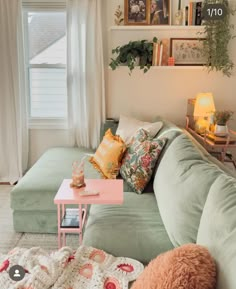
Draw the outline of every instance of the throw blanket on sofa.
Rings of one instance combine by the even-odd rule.
[[[68,247],[65,247],[55,252],[49,253],[38,247],[27,249],[15,248],[7,255],[0,255],[0,289],[6,289],[86,289],[128,289],[128,282],[135,280],[143,270],[143,265],[139,262],[132,259],[121,257],[116,258],[100,250],[90,247],[81,246],[75,251]],[[9,268],[15,265],[19,265],[23,267],[26,273],[23,280],[16,282],[10,279],[9,274]]]

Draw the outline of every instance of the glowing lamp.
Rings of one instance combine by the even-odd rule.
[[[205,130],[209,129],[210,121],[210,116],[214,113],[215,109],[214,101],[212,93],[200,93],[196,96],[196,100],[195,102],[193,115],[196,120],[195,125],[195,130],[199,133],[201,134],[205,132]]]

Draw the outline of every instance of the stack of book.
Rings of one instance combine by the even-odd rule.
[[[162,64],[163,47],[163,46],[162,42],[158,43],[153,43],[153,54],[152,65],[155,66],[161,66]]]
[[[169,52],[170,40],[168,39],[163,39],[157,43],[153,43],[153,52],[152,65],[155,66],[167,66],[168,64]]]
[[[201,1],[197,2],[189,2],[189,6],[188,4],[185,8],[184,19],[184,24],[187,25],[201,25],[202,23],[202,9],[203,5]]]
[[[220,136],[216,136],[213,132],[210,132],[206,134],[207,139],[208,139],[213,142],[215,143],[213,144],[226,144],[227,142],[227,137]],[[229,143],[230,144],[235,144],[236,140],[235,138],[230,138]]]
[[[79,211],[78,209],[68,208],[65,213],[64,217],[62,219],[61,224],[61,228],[80,228],[79,217]],[[82,214],[82,218],[83,218],[84,212],[83,210]]]

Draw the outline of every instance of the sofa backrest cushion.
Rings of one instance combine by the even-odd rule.
[[[226,175],[225,173],[219,176],[210,189],[204,208],[200,223],[197,239],[197,243],[206,246],[216,261],[218,274],[217,289],[236,289],[236,179]]]
[[[162,127],[163,123],[160,121],[154,123],[141,121],[136,119],[137,118],[128,117],[124,115],[120,115],[119,124],[117,129],[116,134],[120,136],[126,144],[127,146],[131,145],[132,140],[136,135],[138,131],[142,128],[143,129],[149,133],[150,137],[155,137]]]
[[[199,224],[205,202],[211,186],[214,181],[222,172],[215,164],[209,162],[205,156],[185,134],[181,134],[174,139],[163,156],[156,173],[154,180],[154,190],[162,219],[170,239],[174,246],[179,246],[185,244],[185,243],[196,242]]]
[[[119,124],[118,120],[116,120],[112,118],[111,118],[106,119],[105,123],[102,124],[100,132],[100,142],[102,141],[105,134],[108,129],[111,129],[112,134],[115,135],[116,133],[117,127],[118,129],[118,124]]]
[[[163,126],[161,130],[159,132],[157,136],[157,138],[166,138],[167,140],[166,144],[162,151],[162,153],[158,159],[156,166],[155,172],[165,153],[168,149],[174,139],[179,135],[183,133],[183,130],[172,123],[164,119],[160,116],[156,117],[155,117],[154,121],[161,121],[163,122]]]

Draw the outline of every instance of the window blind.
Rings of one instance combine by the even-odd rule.
[[[47,0],[42,1],[24,0],[22,2],[22,4],[23,8],[30,9],[50,9],[50,10],[65,9],[66,7],[66,2],[65,0],[55,1],[45,1]]]

